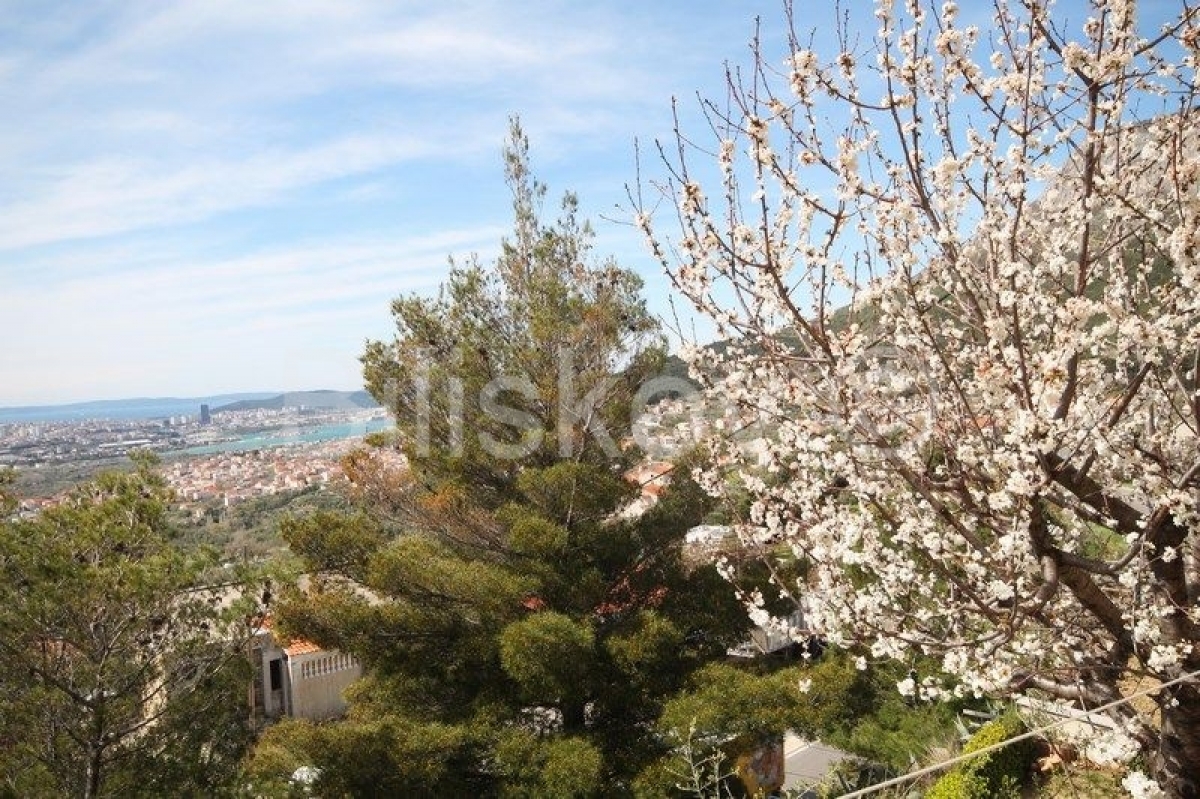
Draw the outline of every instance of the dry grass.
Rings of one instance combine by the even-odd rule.
[[[1033,785],[1027,795],[1031,799],[1128,799],[1128,792],[1121,786],[1121,774],[1110,769],[1090,768],[1077,763],[1073,763],[1057,770],[1044,781],[1040,779]]]

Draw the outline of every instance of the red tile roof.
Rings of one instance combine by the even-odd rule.
[[[321,647],[314,643],[303,639],[294,639],[282,644],[282,648],[288,656],[294,656],[313,653],[323,651]],[[271,631],[273,636],[278,640],[278,638],[273,629],[273,616],[267,615],[260,621],[260,629]]]
[[[302,639],[299,639],[291,641],[284,649],[289,657],[313,653],[322,651],[321,647],[311,642]]]

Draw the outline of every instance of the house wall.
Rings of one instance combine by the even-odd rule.
[[[343,695],[346,688],[362,675],[361,665],[347,654],[327,650],[290,656],[287,663],[290,691],[290,715],[301,718],[316,719],[325,719],[339,716],[345,712],[347,705]]]
[[[269,631],[260,631],[251,646],[251,662],[254,669],[251,702],[253,711],[269,719],[276,719],[288,713],[286,654],[275,643]],[[271,661],[279,661],[278,668],[281,680],[280,688],[271,690]]]
[[[797,642],[792,632],[805,630],[804,614],[798,609],[791,616],[778,620],[779,624],[772,624],[768,626],[757,626],[751,630],[748,640],[728,650],[727,655],[739,658],[753,658],[763,654],[769,654],[785,648]]]

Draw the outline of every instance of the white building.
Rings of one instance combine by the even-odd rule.
[[[286,716],[316,720],[328,719],[342,715],[347,707],[343,691],[363,674],[361,666],[351,655],[331,650],[324,650],[310,642],[299,640],[280,645],[267,623],[255,633],[251,646],[251,661],[254,671],[250,692],[250,704],[255,720],[273,720]]]

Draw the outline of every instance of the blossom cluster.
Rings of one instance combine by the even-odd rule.
[[[825,58],[795,39],[783,69],[761,59],[752,78],[731,84],[730,113],[709,120],[718,137],[719,190],[704,191],[693,159],[707,150],[683,140],[672,170],[678,238],[667,237],[650,213],[638,219],[678,291],[713,319],[725,345],[692,350],[694,371],[722,397],[762,419],[758,437],[715,436],[705,483],[714,493],[748,492],[753,500],[740,528],[743,539],[786,541],[808,567],[803,586],[810,624],[836,643],[866,647],[872,657],[936,656],[961,695],[1033,690],[1094,706],[1120,695],[1119,679],[1131,670],[1163,681],[1200,668],[1195,599],[1200,588],[1200,270],[1200,156],[1193,55],[1197,21],[1186,7],[1152,42],[1141,35],[1131,1],[1104,0],[1071,39],[1043,2],[996,2],[988,53],[977,27],[960,25],[957,5],[880,1],[876,35],[865,42],[839,26],[838,49]],[[1118,716],[1147,740],[1147,720],[1122,704]],[[940,689],[913,684],[902,688],[934,696]]]

